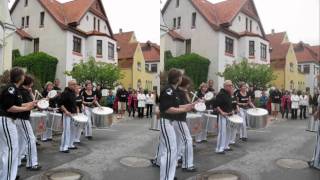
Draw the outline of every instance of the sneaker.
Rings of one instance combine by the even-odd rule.
[[[27,167],[27,170],[33,171],[37,171],[41,170],[42,167],[39,165],[35,165],[37,166]]]
[[[224,155],[226,153],[223,151],[221,152],[216,152],[216,154],[219,154]]]
[[[88,136],[86,137],[88,140],[92,140],[94,138],[92,136]]]
[[[59,151],[62,153],[70,153],[70,151],[68,150],[64,150],[66,151]]]
[[[188,168],[183,168],[182,171],[187,172],[197,172],[197,169],[194,167],[190,167]]]
[[[225,151],[233,151],[233,149],[232,148],[229,148],[225,149]]]
[[[74,147],[70,147],[67,149],[72,150],[78,149],[76,146]]]

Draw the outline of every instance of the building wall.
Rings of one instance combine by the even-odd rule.
[[[153,63],[146,62],[146,64],[149,64],[149,68],[151,71],[151,65],[153,64],[157,64],[157,71],[156,73],[150,72],[148,73],[152,75],[152,85],[157,87],[157,90],[156,90],[159,95],[160,93],[160,62],[151,62]],[[151,89],[153,90],[153,86]]]
[[[98,20],[100,20],[100,30],[99,32],[105,33],[109,35],[110,36],[111,34],[108,29],[107,24],[105,21],[97,16],[90,12],[87,12],[86,15],[84,15],[80,22],[80,26],[79,24],[78,28],[86,32],[93,31],[94,29],[94,17],[96,17],[96,31],[98,31]]]
[[[122,68],[120,69],[122,74],[125,75],[122,77],[124,78],[120,80],[121,85],[126,88],[126,89],[134,87],[133,86],[132,84],[133,80],[132,73],[132,69],[130,68]]]
[[[242,32],[246,31],[246,18],[248,18],[248,31],[250,31],[250,19],[252,22],[252,31],[250,32],[257,34],[262,35],[261,28],[258,23],[257,21],[252,18],[241,12],[234,18],[234,19],[231,26],[230,25],[230,29],[236,32]],[[239,19],[240,16],[240,21]]]
[[[311,61],[312,62],[300,63],[298,64],[300,65],[302,70],[305,65],[309,65],[310,67],[310,73],[308,73],[302,72],[304,76],[305,82],[305,87],[308,88],[306,87],[310,88],[310,91],[313,95],[314,91],[318,85],[317,79],[317,75],[319,75],[319,65]]]
[[[285,76],[284,72],[282,68],[276,68],[278,69],[273,68],[272,69],[273,72],[276,77],[276,79],[272,81],[272,85],[278,88],[279,89],[285,89]],[[272,65],[270,66],[272,67]]]

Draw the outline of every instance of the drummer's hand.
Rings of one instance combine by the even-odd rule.
[[[187,110],[185,111],[189,111],[188,112],[192,110],[193,110],[194,106],[193,102],[192,104],[190,104],[186,105],[185,109]]]
[[[227,117],[229,114],[225,112],[221,113],[222,116]]]
[[[72,116],[72,112],[71,114],[68,110],[66,113],[65,111],[65,115],[70,116]]]

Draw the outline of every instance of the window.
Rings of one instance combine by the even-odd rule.
[[[298,65],[298,71],[301,72],[302,72],[301,69],[302,71],[301,66],[302,65]]]
[[[94,17],[93,30],[96,30],[96,17]]]
[[[21,24],[21,28],[24,28],[24,22],[25,18],[23,17],[22,16]]]
[[[241,21],[241,16],[238,16],[238,19],[240,23]]]
[[[187,39],[186,42],[186,54],[190,54],[191,52],[191,39]]]
[[[178,17],[177,29],[180,29],[181,23],[181,17]]]
[[[87,14],[86,19],[88,22],[89,20],[89,16]]]
[[[37,39],[34,39],[34,52],[39,52],[39,38],[35,38]]]
[[[102,48],[103,44],[102,46],[102,40],[97,40],[97,55],[102,56],[102,52],[103,46]]]
[[[290,67],[290,72],[293,72],[294,70],[294,65],[291,61],[290,65],[289,69]]]
[[[137,70],[140,71],[141,71],[141,63],[139,61],[137,64]]]
[[[267,46],[265,44],[261,43],[261,59],[266,60],[267,56]]]
[[[157,64],[151,64],[151,72],[156,73],[157,73],[158,67],[157,69]]]
[[[46,13],[42,12],[40,14],[40,26],[44,26],[44,22],[45,14]]]
[[[176,0],[176,8],[178,8],[180,3],[180,1],[178,0]]]
[[[192,28],[195,28],[196,26],[196,12],[192,13]]]
[[[25,0],[25,6],[24,4],[25,7],[28,6],[28,0]]]
[[[253,41],[249,41],[249,57],[254,57],[255,55],[255,42]]]
[[[226,37],[225,42],[225,53],[233,55],[233,50],[234,46],[233,48],[234,44],[234,40],[228,37]]]
[[[149,64],[145,64],[145,71],[149,71]]]
[[[248,18],[246,18],[246,31],[248,31]]]
[[[310,65],[304,65],[303,68],[303,73],[308,74],[310,73]]]
[[[108,44],[108,59],[113,60],[114,58],[114,44],[110,42]]]
[[[173,18],[173,28],[176,28],[176,18]]]
[[[98,18],[98,32],[100,32],[100,20]]]
[[[250,32],[252,32],[252,20],[250,20]]]
[[[81,53],[81,38],[74,36],[73,39],[73,52]]]
[[[27,28],[29,25],[29,16],[26,16],[26,23],[25,27]]]

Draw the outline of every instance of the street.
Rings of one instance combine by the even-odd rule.
[[[59,137],[52,142],[41,143],[39,147],[39,160],[43,168],[41,172],[26,172],[24,168],[20,168],[19,173],[22,179],[33,180],[37,180],[44,176],[47,171],[58,170],[75,170],[84,175],[82,179],[100,180],[123,180],[127,179],[138,180],[155,180],[159,179],[159,169],[155,167],[150,166],[148,160],[154,156],[158,141],[159,132],[150,130],[150,120],[126,118],[116,123],[111,129],[94,130],[94,138],[91,142],[83,138],[78,150],[74,150],[69,154],[58,153],[59,142]],[[182,173],[181,169],[177,169],[177,178],[182,179],[192,180],[201,179],[206,179],[204,175],[210,172],[221,172],[237,174],[243,179],[258,180],[320,180],[320,171],[307,168],[299,169],[290,169],[279,167],[276,163],[277,159],[286,158],[307,161],[311,159],[315,143],[316,134],[306,131],[306,120],[279,120],[271,124],[265,129],[253,130],[249,130],[249,138],[247,142],[237,142],[237,145],[233,146],[233,151],[229,152],[225,155],[219,155],[214,152],[216,141],[216,136],[210,136],[208,143],[196,144],[195,151],[195,164],[198,169],[197,173]],[[125,160],[126,157],[137,157],[142,159],[129,158]],[[82,178],[71,178],[70,175],[69,179],[80,179]],[[127,161],[130,167],[125,165]]]

